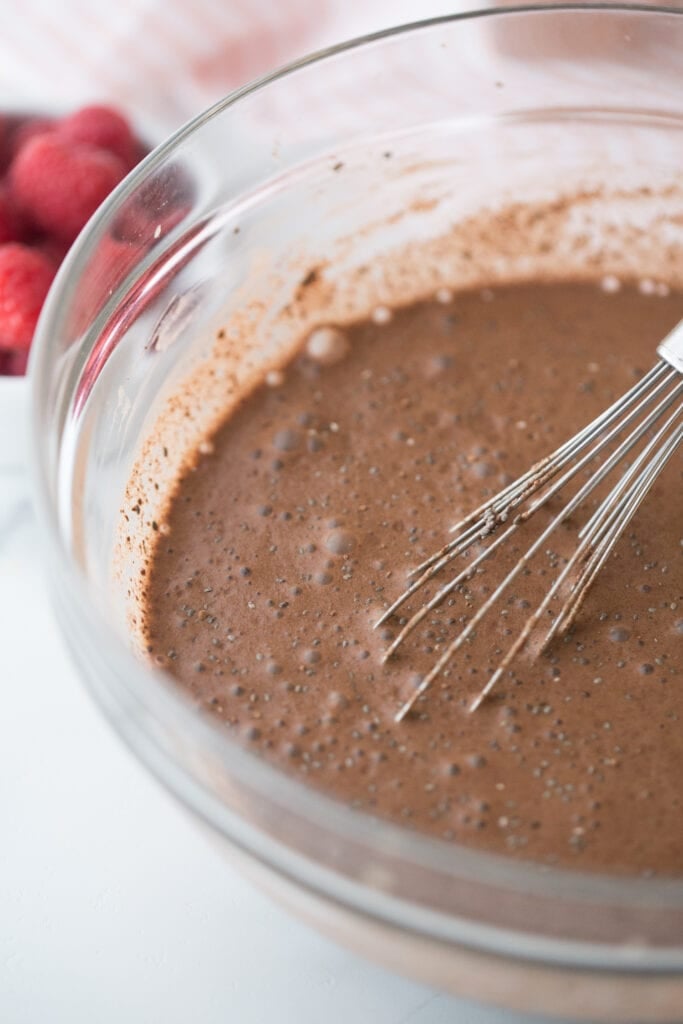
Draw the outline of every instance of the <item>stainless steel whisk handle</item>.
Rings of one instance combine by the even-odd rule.
[[[683,319],[669,334],[660,344],[657,349],[657,354],[679,372],[683,374]]]

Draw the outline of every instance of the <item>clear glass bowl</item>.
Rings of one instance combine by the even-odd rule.
[[[533,276],[557,261],[575,274],[659,272],[666,253],[668,277],[683,280],[683,200],[679,189],[683,138],[683,16],[672,11],[598,6],[482,12],[398,29],[324,52],[241,90],[193,121],[147,158],[102,208],[65,261],[45,308],[33,354],[33,433],[38,506],[55,606],[73,656],[99,705],[135,753],[271,892],[321,928],[392,967],[465,995],[520,1009],[593,1019],[680,1020],[683,1003],[683,882],[651,879],[623,879],[549,870],[429,839],[339,805],[250,754],[192,706],[167,677],[139,658],[135,606],[145,530],[184,454],[219,416],[234,384],[263,371],[310,323],[355,316],[371,307],[456,281]],[[551,244],[534,241],[533,222],[507,213],[541,203],[551,210]],[[491,229],[473,254],[461,244],[467,226],[485,217]],[[492,229],[515,222],[512,236]]]

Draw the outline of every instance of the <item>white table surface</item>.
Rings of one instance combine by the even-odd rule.
[[[26,474],[0,468],[0,623],[2,710],[0,717],[0,1023],[5,1024],[186,1024],[290,1024],[490,1024],[501,1017],[392,975],[329,942],[285,914],[233,870],[190,819],[125,749],[94,707],[69,660],[47,600]],[[519,1024],[521,1018],[506,1015],[507,1024]]]

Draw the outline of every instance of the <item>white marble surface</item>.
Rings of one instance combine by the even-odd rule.
[[[123,747],[95,709],[69,661],[47,600],[26,473],[0,465],[0,624],[2,703],[0,725],[0,1020],[5,1024],[183,1024],[190,1020],[208,1024],[320,1024],[489,1024],[500,1017],[391,975],[328,942],[282,912],[232,870],[185,814]],[[504,1017],[508,1024],[519,1024],[520,1018]]]

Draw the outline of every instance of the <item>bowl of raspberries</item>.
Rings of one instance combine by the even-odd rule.
[[[150,149],[136,134],[127,118],[113,106],[88,104],[59,117],[32,113],[0,114],[0,425],[0,466],[24,463],[24,422],[29,393],[24,378],[35,327],[48,290],[70,246],[100,204]]]
[[[117,109],[102,105],[89,105],[57,118],[33,115],[0,116],[0,377],[20,377],[24,374],[36,323],[49,287],[68,249],[96,209],[148,150],[136,136],[127,119]]]

